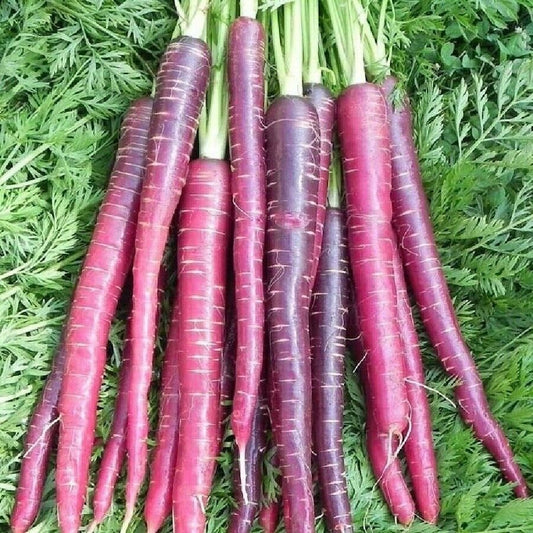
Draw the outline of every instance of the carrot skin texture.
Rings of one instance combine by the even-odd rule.
[[[525,480],[515,460],[509,443],[500,426],[492,414],[485,395],[482,382],[471,353],[462,336],[440,260],[432,227],[427,200],[424,191],[413,134],[410,104],[406,99],[402,108],[395,111],[389,103],[393,170],[392,192],[393,212],[393,224],[399,241],[403,263],[429,337],[439,359],[447,373],[460,381],[454,390],[461,415],[466,424],[472,428],[475,435],[493,456],[506,480],[515,484],[514,491],[517,497],[526,498],[529,491]],[[389,78],[385,84],[385,89],[388,94],[394,85],[394,79]]]
[[[228,533],[249,533],[258,512],[262,490],[262,459],[266,446],[266,425],[267,409],[264,394],[257,405],[252,427],[252,432],[245,451],[246,483],[246,492],[249,502],[244,502],[240,480],[239,462],[237,458],[234,463],[234,494],[238,505],[231,514]]]
[[[385,98],[380,88],[374,84],[364,83],[348,87],[337,99],[338,129],[346,190],[348,243],[362,341],[368,363],[365,367],[371,387],[369,394],[379,391],[373,399],[377,428],[380,433],[398,435],[407,428],[408,406],[404,375],[401,340],[397,322],[396,293],[392,261],[394,252],[392,225],[390,139]]]
[[[398,319],[404,350],[404,358],[407,394],[410,406],[410,426],[404,447],[404,453],[412,483],[415,501],[420,515],[425,521],[436,524],[440,510],[438,474],[432,435],[431,416],[429,405],[424,385],[425,379],[418,339],[409,301],[408,293],[399,251],[398,247],[394,259],[394,270],[398,304]]]
[[[59,522],[62,533],[75,533],[79,530],[81,512],[87,487],[90,458],[93,445],[98,395],[106,359],[106,350],[110,326],[125,279],[130,268],[134,252],[135,227],[144,172],[149,120],[152,107],[152,99],[145,98],[136,101],[130,108],[123,122],[118,150],[107,193],[101,207],[93,235],[74,294],[65,336],[65,369],[59,401],[60,430],[59,435],[56,480]]]
[[[205,511],[215,469],[220,440],[220,397],[221,359],[224,342],[225,296],[227,260],[231,214],[230,171],[228,162],[203,159],[191,162],[179,212],[178,249],[178,345],[177,356],[179,383],[179,445],[177,454],[173,492],[173,520],[175,533],[203,533],[206,525]]]
[[[230,276],[227,287],[226,311],[224,341],[224,347],[222,355],[221,386],[220,400],[221,408],[220,426],[222,439],[224,435],[226,422],[231,414],[232,408],[232,398],[234,397],[235,377],[235,365],[237,341],[237,327],[235,307],[235,297],[233,280]]]
[[[179,408],[178,385],[177,350],[179,339],[177,333],[178,308],[174,305],[163,362],[161,381],[161,388],[158,425],[156,435],[156,445],[152,453],[150,468],[150,480],[144,510],[144,514],[148,533],[154,533],[159,530],[167,517],[172,513],[172,495],[174,470],[178,446],[178,416]]]
[[[285,526],[288,533],[305,533],[314,531],[314,516],[311,467],[311,366],[309,328],[309,309],[311,290],[319,176],[319,129],[317,112],[311,102],[302,97],[282,96],[275,100],[266,113],[267,180],[267,296],[266,300],[273,388],[273,432],[279,455],[284,487],[283,496]]]
[[[263,263],[266,217],[266,174],[264,144],[264,85],[265,35],[264,28],[259,21],[246,17],[240,17],[232,23],[228,44],[229,130],[232,177],[232,191],[234,207],[234,240],[233,249],[235,277],[237,325],[237,342],[235,388],[231,422],[238,448],[245,447],[250,436],[257,402],[263,355],[263,335],[265,315],[264,304]]]
[[[310,317],[313,370],[313,420],[314,448],[317,458],[320,492],[329,531],[348,532],[353,531],[350,504],[347,493],[346,479],[342,443],[342,431],[344,400],[344,362],[346,343],[346,327],[348,315],[349,285],[349,267],[344,216],[342,210],[328,207],[326,211],[323,238],[312,300]]]
[[[135,245],[135,254],[133,268],[132,353],[132,386],[129,398],[129,414],[127,438],[128,474],[126,489],[127,512],[131,514],[141,485],[145,476],[147,460],[148,414],[148,395],[152,374],[152,361],[154,348],[156,325],[157,280],[171,221],[181,195],[198,124],[199,114],[204,102],[210,68],[210,55],[205,41],[186,36],[182,36],[169,44],[163,55],[156,81],[156,90],[147,151],[146,178],[142,191]]]
[[[336,115],[335,104],[335,100],[332,94],[328,88],[321,84],[313,83],[308,83],[304,85],[304,94],[314,105],[318,115],[320,131],[320,163],[319,186],[317,208],[317,218],[314,249],[314,268],[313,281],[315,278],[322,244],[323,234],[323,230],[326,214],[327,191],[328,189],[329,175],[332,153],[333,133]]]
[[[54,440],[58,431],[57,417],[58,413],[58,402],[64,370],[65,358],[64,339],[62,339],[53,361],[51,371],[46,380],[39,402],[32,413],[24,443],[24,454],[22,460],[14,507],[12,512],[10,524],[13,533],[24,533],[30,528],[38,514],[42,498],[47,468]]]

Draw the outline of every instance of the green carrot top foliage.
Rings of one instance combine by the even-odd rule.
[[[16,486],[26,423],[48,373],[68,303],[92,230],[115,153],[119,121],[132,99],[150,93],[159,59],[174,30],[179,16],[171,0],[8,0],[0,3],[0,257],[0,531],[6,531]],[[478,364],[494,414],[504,427],[527,480],[533,481],[533,98],[533,64],[530,45],[533,32],[531,0],[391,0],[386,3],[361,0],[374,36],[381,22],[387,61],[411,100],[415,115],[415,133],[435,232],[460,324]],[[533,531],[533,500],[516,501],[486,452],[462,423],[447,399],[453,397],[453,385],[438,365],[426,338],[421,336],[437,454],[443,511],[437,528],[416,520],[410,533],[508,533]],[[351,365],[347,372],[345,423],[345,456],[354,523],[368,531],[399,532],[375,486],[362,439],[364,420],[362,396]],[[352,70],[338,54],[335,30],[329,14],[330,0],[321,0],[319,56],[323,81],[337,92],[353,80]],[[232,438],[227,432],[216,481],[209,503],[208,533],[225,532],[231,505]],[[112,330],[108,365],[100,396],[97,436],[107,437],[117,384],[125,307]],[[57,531],[52,471],[49,477],[35,533]],[[268,73],[275,60],[272,15],[287,0],[261,0],[257,17],[267,22],[269,46]],[[123,482],[117,488],[112,514],[98,530],[102,533],[118,532],[124,514]],[[275,492],[275,472],[268,462],[265,469],[268,494]],[[140,507],[131,530],[144,531]],[[94,446],[93,473],[103,447]],[[151,397],[152,416],[157,413],[157,393]],[[86,505],[83,520],[87,524],[93,516]],[[339,11],[354,0],[337,0]],[[325,532],[321,518],[316,531]],[[367,62],[365,74],[374,79]],[[94,475],[87,494],[92,496]]]

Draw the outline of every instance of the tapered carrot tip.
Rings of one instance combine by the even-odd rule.
[[[239,468],[241,491],[242,495],[244,504],[248,505],[249,502],[246,487],[246,466],[245,459],[246,461],[245,451],[245,447],[239,447]]]
[[[90,524],[87,529],[86,533],[93,533],[96,529],[98,527],[99,523],[95,518]]]
[[[133,517],[134,509],[129,507],[127,507],[123,523],[121,528],[120,533],[126,533],[126,532]]]
[[[404,508],[395,510],[397,511],[396,517],[399,523],[405,526],[408,526],[414,521],[415,515],[414,509],[413,509],[408,506]]]
[[[437,524],[439,513],[438,511],[432,514],[425,513],[421,513],[421,516],[424,521],[428,523],[433,525]]]

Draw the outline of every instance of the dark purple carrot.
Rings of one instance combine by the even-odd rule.
[[[424,386],[425,380],[417,334],[411,311],[401,259],[398,248],[394,258],[394,271],[398,305],[398,318],[403,347],[407,394],[410,407],[410,424],[404,447],[404,452],[412,483],[414,495],[419,513],[425,521],[436,524],[440,510],[438,476],[436,459],[432,436],[431,417],[427,396]]]
[[[262,24],[254,18],[256,14],[247,1],[241,2],[241,16],[232,23],[228,45],[229,123],[230,148],[232,171],[232,189],[234,208],[234,242],[233,246],[235,278],[237,325],[237,341],[235,389],[231,422],[242,464],[247,443],[250,438],[258,396],[263,354],[264,307],[263,268],[266,210],[266,176],[264,146],[264,88],[265,34]]]
[[[135,245],[135,255],[133,267],[132,354],[132,386],[130,392],[127,440],[128,462],[128,473],[126,489],[126,511],[124,529],[131,519],[139,490],[144,479],[147,461],[148,413],[148,395],[152,374],[152,363],[156,328],[157,280],[171,221],[177,206],[185,180],[210,72],[210,54],[205,42],[198,37],[202,35],[204,24],[192,21],[185,34],[169,44],[163,55],[156,81],[156,89],[147,152],[146,178],[142,191]],[[198,14],[205,19],[207,0],[201,0],[202,6],[196,5]]]
[[[494,457],[506,479],[515,485],[514,490],[517,497],[524,498],[528,496],[527,484],[514,458],[508,441],[491,412],[483,388],[482,382],[471,353],[462,336],[448,288],[437,249],[413,138],[412,119],[409,101],[405,99],[401,108],[395,109],[389,103],[393,173],[392,190],[393,220],[405,269],[422,316],[422,320],[439,359],[447,373],[457,379],[455,394],[462,418],[473,430],[475,435]],[[389,95],[394,86],[394,80],[390,77],[384,86]]]
[[[52,364],[52,369],[45,383],[40,400],[35,407],[30,420],[24,443],[24,452],[21,463],[21,468],[10,525],[13,533],[24,533],[29,529],[37,516],[42,498],[47,468],[54,440],[58,431],[58,414],[57,407],[65,363],[65,352],[62,338]]]
[[[116,158],[107,193],[99,213],[93,235],[73,297],[65,334],[65,366],[58,407],[60,419],[56,480],[59,524],[62,533],[77,533],[80,525],[80,516],[87,489],[90,459],[93,446],[98,395],[104,369],[109,331],[121,291],[130,268],[134,252],[134,241],[141,186],[143,182],[149,122],[152,108],[152,99],[145,98],[136,101],[131,107],[124,120]]]
[[[301,77],[297,72],[301,65],[301,46],[298,54],[298,38],[289,45],[290,35],[285,35],[286,52],[289,56],[288,65],[277,64],[282,94],[271,105],[266,115],[267,181],[267,231],[266,264],[267,294],[266,303],[270,350],[270,368],[273,385],[273,433],[278,452],[283,486],[283,502],[285,526],[288,533],[308,533],[314,531],[314,509],[311,468],[311,362],[309,328],[309,309],[312,286],[314,247],[317,213],[320,153],[318,116],[312,103],[302,96]],[[286,27],[298,28],[301,21],[301,0],[283,5]],[[280,49],[278,11],[272,11],[274,46]]]
[[[342,431],[344,400],[344,360],[346,345],[346,330],[348,315],[349,285],[349,271],[344,214],[340,208],[328,207],[326,211],[323,240],[313,294],[310,317],[311,329],[311,342],[313,362],[313,425],[314,445],[317,461],[320,492],[322,504],[325,510],[326,522],[330,531],[347,532],[353,531],[350,507],[347,491],[342,442]]]
[[[174,479],[173,498],[173,522],[176,533],[203,533],[206,525],[205,511],[215,469],[220,439],[220,395],[221,359],[224,343],[225,291],[231,209],[230,170],[226,161],[201,159],[191,162],[179,212],[178,249],[178,300],[177,335],[179,339],[177,354],[179,382],[179,442]]]
[[[258,512],[262,493],[262,460],[266,445],[266,424],[268,415],[264,385],[261,395],[258,401],[252,427],[252,432],[245,450],[244,464],[247,471],[244,477],[239,471],[242,461],[235,461],[233,481],[234,481],[234,494],[237,506],[231,514],[228,533],[249,533]],[[246,480],[247,485],[244,490],[240,485],[242,479]],[[246,501],[242,495],[247,494]]]
[[[380,87],[366,82],[362,54],[362,41],[358,20],[348,26],[350,35],[337,35],[337,44],[340,56],[353,58],[347,76],[351,84],[337,99],[338,131],[346,192],[348,244],[362,343],[367,363],[365,368],[376,427],[381,434],[399,435],[406,429],[408,420],[408,406],[401,343],[397,320],[396,291],[393,272],[394,236],[392,225],[390,135],[385,97]],[[332,20],[342,15],[331,2],[327,2]],[[348,39],[350,50],[345,50],[342,43]],[[346,15],[350,15],[353,7],[351,3]]]

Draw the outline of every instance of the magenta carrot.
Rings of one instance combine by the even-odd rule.
[[[266,206],[266,176],[264,146],[264,90],[265,34],[262,24],[255,19],[256,10],[249,0],[241,0],[241,16],[232,23],[228,45],[229,123],[230,148],[232,171],[232,189],[234,208],[234,243],[233,247],[235,278],[237,325],[237,340],[235,390],[231,423],[242,461],[247,442],[250,438],[257,401],[263,354],[264,306],[263,270]]]
[[[177,353],[179,384],[179,443],[174,477],[173,496],[173,524],[175,533],[204,533],[206,525],[206,510],[221,442],[221,377],[225,327],[227,281],[230,246],[232,209],[230,164],[224,160],[227,147],[228,112],[227,95],[225,89],[225,51],[229,25],[233,15],[234,3],[227,0],[208,19],[207,33],[210,47],[213,52],[213,67],[205,111],[199,133],[200,159],[191,162],[183,197],[180,204],[178,223],[178,332],[179,343]]]
[[[398,248],[394,257],[394,273],[397,292],[399,325],[403,346],[407,393],[410,409],[410,424],[404,447],[404,452],[412,483],[414,495],[419,513],[425,521],[436,524],[440,510],[438,476],[435,452],[433,444],[430,409],[424,384],[425,380],[417,334],[411,311],[399,250]]]
[[[328,207],[326,213],[322,246],[314,288],[310,315],[313,364],[313,422],[314,448],[317,460],[320,492],[322,504],[325,510],[326,522],[330,531],[347,532],[353,531],[350,507],[347,491],[342,442],[342,437],[344,398],[344,363],[349,292],[349,269],[344,216],[340,208]]]
[[[104,519],[109,510],[112,502],[115,486],[124,461],[126,450],[126,440],[128,397],[130,384],[131,364],[131,316],[127,322],[121,361],[118,392],[114,407],[112,423],[108,439],[106,443],[98,472],[93,498],[93,508],[94,518],[86,533],[92,532]],[[164,293],[167,275],[162,268],[159,279],[159,307]]]
[[[332,152],[332,142],[335,117],[335,100],[329,89],[322,84],[322,70],[319,58],[320,26],[319,28],[319,0],[306,0],[302,5],[302,27],[307,27],[307,31],[303,31],[304,38],[303,87],[304,95],[309,98],[315,107],[318,115],[320,131],[320,166],[314,253],[314,269],[313,280],[315,279],[323,237],[323,228],[326,215],[326,205],[330,167]]]
[[[265,533],[275,533],[276,530],[279,523],[279,502],[276,500],[269,503],[260,510],[258,520]]]
[[[73,297],[65,335],[65,369],[59,402],[60,425],[56,479],[59,522],[62,533],[75,533],[79,530],[81,512],[87,488],[88,472],[94,437],[98,393],[104,369],[109,329],[126,276],[130,268],[134,252],[134,240],[141,185],[143,181],[148,128],[152,106],[152,99],[140,99],[133,104],[124,119],[114,168],[110,180],[109,188],[100,210],[93,235]]]
[[[360,338],[359,321],[356,306],[351,303],[349,317],[349,328],[351,340],[351,349],[358,369],[358,373],[364,390],[367,415],[366,420],[366,446],[371,466],[384,498],[391,512],[401,524],[408,525],[415,519],[415,504],[403,475],[400,461],[398,457],[400,440],[401,436],[395,436],[391,439],[386,434],[380,433],[375,423],[373,400],[371,396],[371,389],[365,367],[368,362]]]
[[[389,137],[385,99],[379,87],[368,83],[359,83],[349,87],[339,96],[338,103],[339,136],[344,170],[348,216],[348,242],[353,278],[357,295],[356,302],[362,341],[368,363],[365,367],[373,391],[380,391],[374,396],[376,424],[380,433],[399,435],[407,427],[408,405],[405,386],[401,343],[396,316],[396,294],[392,263],[394,251],[391,222],[392,208],[390,199],[391,177]]]
[[[234,495],[237,505],[231,514],[228,533],[249,533],[258,512],[262,493],[262,460],[266,445],[266,420],[268,416],[264,386],[257,404],[253,422],[251,435],[245,450],[244,465],[247,471],[244,477],[239,471],[242,461],[234,461]],[[244,491],[240,485],[242,479],[246,480],[247,485]],[[245,502],[243,494],[248,495]]]
[[[426,197],[423,188],[419,165],[413,138],[412,120],[409,102],[405,100],[400,110],[389,107],[390,114],[393,172],[392,200],[393,204],[393,222],[401,247],[402,259],[428,335],[445,370],[459,382],[454,391],[462,418],[473,430],[476,436],[494,457],[507,481],[515,485],[514,490],[517,497],[525,498],[528,494],[527,484],[514,458],[508,441],[491,412],[483,388],[482,382],[471,353],[461,333],[440,260],[433,231]],[[386,84],[387,93],[392,90],[395,81],[390,78]]]
[[[353,58],[346,68],[350,84],[337,99],[338,131],[346,192],[348,236],[348,244],[362,343],[367,362],[366,369],[376,426],[380,434],[400,435],[408,425],[408,407],[401,342],[397,319],[396,290],[394,282],[393,261],[394,252],[392,221],[390,136],[385,98],[380,86],[366,82],[362,54],[362,40],[357,16],[353,13],[354,5],[350,2],[345,16],[337,11],[332,2],[328,2],[332,19],[342,16],[350,17],[354,23],[348,25],[351,35],[337,35],[336,40],[340,56]],[[351,43],[350,50],[342,50],[342,43],[347,40]]]
[[[94,530],[104,519],[110,508],[117,479],[125,457],[126,448],[127,402],[129,387],[131,364],[131,344],[130,335],[131,323],[129,320],[124,341],[119,379],[119,390],[115,403],[110,434],[105,446],[97,477],[93,500],[94,519],[90,527],[90,531]]]
[[[296,38],[292,43],[289,35],[285,35],[285,61],[278,57],[277,65],[282,95],[273,102],[266,115],[267,183],[266,307],[270,346],[270,368],[273,385],[273,435],[278,449],[283,487],[283,503],[285,526],[288,533],[309,533],[314,531],[314,506],[312,489],[311,460],[311,364],[309,329],[309,309],[312,286],[314,244],[316,227],[320,153],[318,116],[312,103],[302,96],[301,75],[297,74],[301,66],[301,45]],[[283,5],[285,27],[298,28],[301,21],[301,0]],[[274,48],[280,50],[278,10],[272,12]]]
[[[150,138],[147,150],[146,179],[142,190],[136,237],[133,270],[132,351],[132,386],[130,391],[127,439],[128,463],[128,475],[126,489],[126,514],[124,522],[126,527],[132,516],[138,492],[145,476],[147,456],[148,418],[148,393],[152,375],[152,363],[156,326],[157,278],[171,222],[183,188],[198,123],[200,111],[204,101],[210,68],[210,56],[206,43],[199,38],[203,32],[204,23],[193,19],[185,34],[169,44],[163,56],[157,77],[153,113],[150,125]],[[206,0],[201,0],[202,6],[192,4],[205,20]]]
[[[390,439],[385,435],[379,433],[372,416],[367,416],[366,436],[367,450],[373,471],[389,509],[401,524],[408,525],[415,519],[415,505],[402,473],[399,459],[396,457],[398,438],[394,436],[392,448]],[[370,412],[373,408],[372,403],[368,401],[367,408]]]
[[[21,468],[10,525],[13,533],[25,533],[30,527],[37,516],[42,499],[47,467],[55,438],[58,432],[58,402],[66,357],[62,338],[53,362],[51,371],[44,386],[41,397],[32,414],[24,443],[24,453],[21,463]]]
[[[221,358],[224,341],[224,310],[225,306],[226,258],[231,209],[229,165],[225,161],[211,160],[194,160],[191,164],[179,211],[178,252],[178,339],[177,355],[179,382],[179,440],[173,491],[173,519],[175,532],[203,533],[205,526],[205,511],[216,464],[220,435],[220,388]]]
[[[178,313],[177,298],[173,308],[170,327],[163,362],[160,391],[159,420],[155,439],[156,445],[152,453],[150,468],[150,480],[144,510],[144,514],[148,533],[154,533],[159,530],[167,517],[172,513],[172,495],[174,472],[178,446],[178,417],[179,409],[178,386],[178,368],[177,359],[179,338],[178,333]]]

